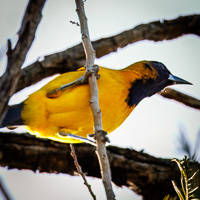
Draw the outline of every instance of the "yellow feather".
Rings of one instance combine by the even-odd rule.
[[[81,77],[84,73],[84,71],[78,71],[65,73],[57,77],[39,90],[31,95],[29,97],[25,102],[24,108],[22,112],[22,118],[27,126],[27,127],[32,134],[42,137],[51,139],[62,142],[71,143],[79,142],[81,141],[60,136],[58,132],[62,131],[83,137],[87,137],[87,135],[93,133],[93,118],[89,102],[90,98],[89,88],[88,84],[69,87],[55,98],[49,98],[45,95],[50,91],[51,91],[75,80]],[[129,107],[126,101],[132,81],[141,78],[156,78],[157,74],[155,69],[151,70],[143,67],[143,63],[138,63],[122,70],[113,70],[101,67],[99,72],[100,76],[98,80],[99,96],[100,107],[102,112],[102,117],[103,129],[109,133],[118,127],[127,117],[134,108],[135,106]]]

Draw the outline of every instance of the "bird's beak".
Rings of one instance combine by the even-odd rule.
[[[178,77],[171,74],[170,73],[168,80],[172,81],[174,85],[175,84],[188,84],[192,85],[193,84],[183,79]]]

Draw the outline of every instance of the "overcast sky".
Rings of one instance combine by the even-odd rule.
[[[173,101],[162,98],[158,95],[154,95],[153,97],[144,99],[137,107],[124,123],[116,130],[110,134],[111,144],[125,147],[129,147],[139,150],[144,149],[145,152],[158,156],[171,158],[176,157],[181,158],[183,155],[177,152],[177,146],[180,127],[184,130],[191,143],[195,141],[196,134],[200,127],[200,112]],[[148,1],[144,0],[103,0],[99,1],[95,0],[86,0],[86,9],[91,37],[93,40],[112,35],[131,28],[139,24],[156,20],[171,19],[181,15],[200,13],[200,5],[199,0],[187,1],[189,0],[169,0],[167,1],[155,0]],[[194,84],[185,86],[181,85],[173,86],[174,88],[191,95],[200,99],[200,68],[199,64],[200,38],[193,35],[189,35],[173,40],[160,42],[142,41],[126,47],[95,61],[97,64],[111,68],[118,69],[126,66],[140,60],[156,60],[164,63],[172,73]],[[38,59],[42,59],[43,56],[63,50],[80,42],[80,32],[78,27],[69,23],[70,20],[74,21],[78,21],[75,10],[75,5],[73,0],[48,0],[43,11],[43,19],[39,26],[34,43],[27,57],[24,67]],[[29,171],[21,172],[14,170],[9,170],[1,169],[1,173],[6,183],[16,200],[37,199],[68,199],[80,199],[80,194],[82,199],[90,199],[89,195],[82,182],[79,177],[73,178],[66,175],[44,175],[35,174]],[[1,29],[0,34],[0,55],[4,50],[7,38],[11,38],[14,41],[20,25],[20,21],[26,5],[28,1],[22,0],[15,1],[9,0],[6,1],[0,0],[0,25]],[[43,81],[42,83],[28,89],[12,98],[11,104],[20,102],[29,94],[42,86],[47,82]],[[89,179],[95,188],[98,199],[104,199],[103,187],[98,179]],[[117,199],[134,199],[132,192],[124,188],[119,190],[116,186]]]

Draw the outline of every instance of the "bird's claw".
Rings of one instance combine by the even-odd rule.
[[[87,83],[88,83],[88,79],[91,74],[94,73],[97,79],[101,78],[100,77],[99,73],[98,75],[99,70],[99,66],[97,65],[92,66],[94,67],[89,67],[83,77],[84,77],[83,81]]]
[[[64,85],[58,88],[52,90],[47,93],[46,96],[49,98],[56,98],[60,96],[64,90],[70,87],[84,84],[88,84],[88,77],[93,73],[95,73],[97,79],[101,78],[100,77],[99,73],[98,75],[99,67],[98,65],[94,65],[94,68],[88,69],[83,76],[74,81]]]
[[[76,135],[69,133],[63,132],[65,131],[61,131],[57,133],[59,134],[58,135],[62,137],[66,137],[74,139],[79,140],[83,142],[88,143],[92,145],[96,146],[96,142],[86,138]]]
[[[100,130],[101,134],[101,140],[106,143],[106,142],[110,143],[110,141],[108,137],[107,136],[107,132],[103,130]],[[96,140],[96,134],[88,134],[88,136],[94,138],[92,139]]]

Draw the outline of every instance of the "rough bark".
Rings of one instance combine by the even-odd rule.
[[[175,163],[168,159],[157,158],[142,152],[138,152],[132,149],[127,149],[111,146],[107,147],[112,173],[112,181],[119,186],[127,186],[138,194],[143,195],[145,200],[160,200],[167,194],[175,195],[171,182],[172,179],[179,183],[180,181],[179,177],[180,173]],[[13,133],[0,133],[0,165],[8,167],[8,168],[27,169],[34,171],[53,173],[65,173],[73,175],[76,170],[74,166],[72,157],[70,155],[70,149],[69,145],[48,140],[38,139],[27,134],[23,134],[21,135]],[[95,152],[95,147],[85,144],[76,144],[75,147],[76,153],[80,164],[88,176],[96,177],[100,178],[100,173],[98,161]],[[200,168],[200,163],[190,162],[191,167]]]
[[[131,29],[110,37],[101,39],[93,42],[93,46],[96,52],[96,55],[98,58],[115,51],[119,48],[123,48],[129,44],[137,42],[143,40],[150,40],[157,41],[168,40],[176,38],[181,36],[185,34],[194,34],[198,36],[200,35],[200,15],[190,15],[188,16],[181,16],[176,19],[172,20],[157,21],[146,24],[142,24]],[[45,56],[43,61],[38,61],[28,66],[22,70],[22,74],[17,86],[16,91],[18,91],[39,81],[46,77],[56,74],[65,72],[74,71],[85,64],[85,56],[83,48],[81,44],[80,44],[61,52],[46,56]],[[165,90],[165,92],[161,92],[161,96],[168,98],[173,99],[193,108],[199,109],[200,100],[194,98],[188,95],[186,96],[182,93],[174,90],[173,94],[170,90]]]
[[[46,77],[59,73],[76,70],[85,63],[85,57],[83,48],[80,44],[73,47],[62,52],[46,56],[43,61],[38,61],[32,64],[20,71],[22,65],[34,38],[35,32],[41,18],[41,11],[44,4],[45,0],[28,1],[33,6],[27,7],[19,34],[19,40],[13,50],[11,44],[8,40],[8,65],[6,73],[0,78],[0,113],[4,112],[9,98],[13,93],[33,84],[41,80]],[[174,190],[171,185],[171,178],[179,182],[179,172],[175,164],[168,159],[156,158],[138,151],[108,146],[108,152],[113,178],[113,182],[120,186],[127,186],[137,193],[143,195],[144,199],[162,199],[165,194],[174,194]],[[67,173],[73,175],[75,170],[72,159],[70,155],[70,149],[68,145],[46,140],[39,139],[26,135],[8,134],[0,133],[0,165],[10,168],[37,170],[42,172],[57,173]],[[97,57],[101,57],[117,50],[137,41],[146,40],[158,41],[174,39],[185,34],[191,34],[200,35],[200,15],[191,15],[178,18],[174,20],[152,22],[148,24],[142,24],[134,28],[111,37],[101,39],[93,42]],[[100,173],[97,159],[95,155],[95,148],[85,144],[75,145],[80,164],[89,176],[100,177]],[[175,97],[168,95],[168,98],[172,98],[187,104],[192,104]],[[198,163],[189,163],[198,167],[200,167]],[[184,97],[181,99],[189,99]],[[199,104],[199,99],[196,104]]]
[[[14,48],[15,49],[12,49],[12,45],[10,41],[8,39],[7,62],[7,66],[5,74],[0,78],[0,123],[4,116],[7,110],[9,98],[15,93],[17,85],[18,82],[21,74],[21,67],[24,62],[24,61],[34,39],[36,30],[41,19],[42,15],[41,16],[42,9],[46,0],[30,0],[26,9],[18,35],[18,39],[17,43]]]
[[[159,41],[175,39],[176,38],[186,34],[194,34],[200,37],[200,15],[190,15],[188,16],[181,16],[176,19],[172,20],[157,21],[146,24],[142,24],[131,29],[118,34],[107,38],[103,38],[96,41],[92,42],[92,44],[96,52],[96,57],[99,58],[112,52],[116,52],[118,48],[122,48],[128,45],[139,41],[146,40]],[[46,56],[45,56],[43,61],[38,61],[30,65],[23,69],[21,78],[17,87],[17,91],[18,91],[39,81],[46,77],[56,74],[75,70],[85,64],[85,56],[83,48],[81,44],[80,44],[61,52]]]

